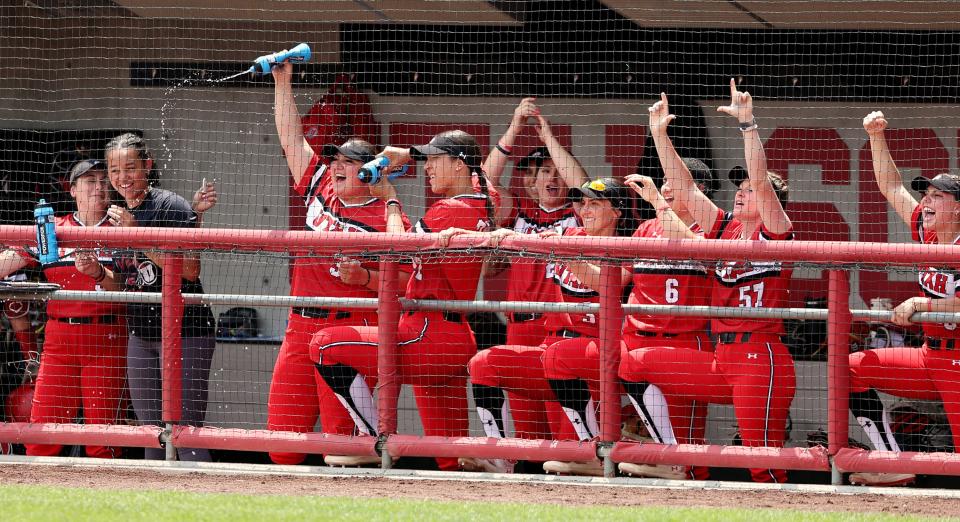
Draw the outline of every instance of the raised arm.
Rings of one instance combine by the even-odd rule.
[[[738,120],[744,139],[744,151],[747,171],[750,181],[751,188],[756,192],[760,216],[764,226],[773,234],[783,234],[791,229],[792,225],[767,175],[767,162],[765,154],[755,121],[753,111],[752,98],[749,92],[738,92],[735,80],[731,78],[730,83],[731,101],[730,105],[718,107],[717,111],[730,115]]]
[[[880,191],[904,222],[910,227],[913,212],[919,203],[904,185],[902,177],[891,155],[884,132],[888,124],[882,112],[875,111],[868,114],[863,121],[863,125],[868,135],[870,143],[874,173]]]
[[[631,174],[625,180],[625,184],[630,187],[642,198],[650,204],[656,211],[657,216],[661,222],[665,237],[672,239],[704,239],[692,231],[672,209],[657,188],[651,177],[635,174]],[[699,188],[695,184],[689,189],[699,192]]]
[[[501,186],[502,174],[517,136],[528,118],[539,115],[539,109],[535,104],[535,98],[523,98],[520,103],[515,109],[508,129],[498,141],[497,145],[490,152],[484,161],[482,167],[488,178],[494,185]]]
[[[292,75],[293,65],[289,63],[282,63],[273,67],[272,72],[275,83],[275,100],[274,109],[275,121],[280,140],[287,162],[290,171],[295,183],[298,184],[315,153],[303,134],[300,116],[292,90]]]
[[[561,177],[566,185],[571,188],[579,187],[590,179],[583,167],[570,152],[565,149],[553,133],[548,120],[539,113],[536,117],[538,122],[537,131],[541,140],[548,151]]]
[[[669,124],[677,117],[669,112],[668,99],[666,93],[661,93],[661,99],[649,108],[649,126],[665,178],[673,188],[674,198],[678,199],[691,213],[696,221],[705,230],[711,230],[718,215],[718,207],[700,190],[687,167],[677,152],[668,133]],[[639,192],[638,188],[634,186],[634,190]],[[658,208],[655,203],[653,208]]]

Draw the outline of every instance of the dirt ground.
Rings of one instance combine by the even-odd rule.
[[[897,496],[870,494],[831,494],[779,491],[734,491],[714,489],[669,489],[547,483],[486,482],[365,477],[340,477],[216,474],[182,471],[107,469],[22,465],[2,465],[0,469],[0,484],[47,485],[109,489],[143,489],[275,495],[307,495],[382,498],[427,499],[445,501],[460,501],[550,503],[565,505],[589,505],[739,508],[744,506],[811,511],[835,511],[855,513],[879,512],[888,514],[939,517],[960,517],[960,498]]]

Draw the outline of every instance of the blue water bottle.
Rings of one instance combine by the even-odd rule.
[[[261,74],[269,74],[273,65],[285,62],[306,62],[310,60],[311,56],[311,50],[308,44],[302,43],[293,48],[258,57],[254,62],[254,65],[247,71],[252,73],[257,72]]]
[[[38,256],[41,263],[46,264],[57,262],[59,259],[58,247],[55,228],[54,209],[43,199],[41,198],[34,211],[37,233]]]
[[[361,166],[357,175],[359,182],[370,184],[375,184],[379,183],[383,175],[383,171],[389,164],[389,159],[385,157],[379,157]],[[408,167],[405,165],[399,170],[394,171],[387,174],[387,179],[391,181],[400,176],[406,173]]]

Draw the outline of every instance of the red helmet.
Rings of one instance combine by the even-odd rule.
[[[6,422],[30,422],[30,418],[34,393],[34,384],[24,384],[13,390],[7,397],[5,406]]]

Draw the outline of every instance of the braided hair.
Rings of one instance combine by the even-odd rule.
[[[482,159],[480,148],[475,138],[471,135],[461,130],[451,130],[439,134],[435,137],[443,137],[448,141],[463,148],[464,154],[458,156],[467,166],[472,176],[476,175],[478,179],[478,184],[481,192],[484,196],[486,200],[486,204],[487,216],[490,223],[491,230],[497,228],[495,217],[493,202],[489,189],[488,182],[481,167]]]

